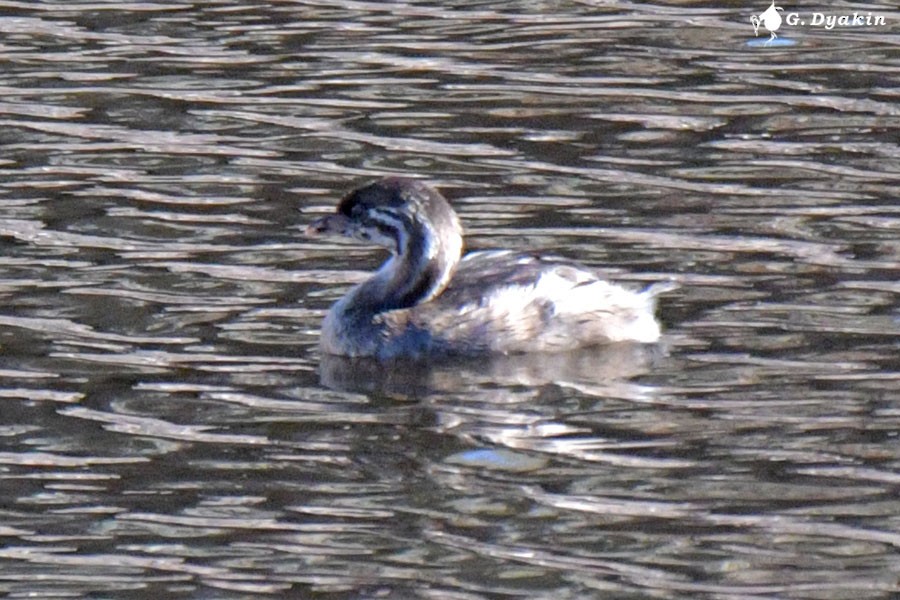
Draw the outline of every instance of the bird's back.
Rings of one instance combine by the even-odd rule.
[[[655,298],[664,289],[655,287],[642,291],[633,291],[600,278],[595,273],[568,261],[516,254],[509,251],[474,252],[463,258],[448,286],[441,294],[427,303],[381,315],[384,327],[383,356],[414,356],[439,354],[470,355],[489,353],[539,352],[564,351],[595,344],[622,341],[655,342],[660,338],[660,328],[654,316]]]

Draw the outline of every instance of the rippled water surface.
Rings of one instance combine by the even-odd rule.
[[[888,599],[900,592],[900,148],[900,15],[892,3],[785,3],[783,13],[881,14],[886,25],[826,28],[783,24],[771,44],[749,24],[766,2],[637,4],[610,2],[241,2],[0,2],[0,545],[0,592],[10,598],[674,598]],[[326,307],[382,259],[371,249],[303,238],[303,227],[352,186],[387,173],[422,175],[440,186],[462,215],[471,248],[507,247],[564,254],[638,284],[672,277],[683,285],[660,302],[667,338],[661,346],[611,346],[563,356],[523,356],[432,366],[355,364],[321,357],[315,344]]]

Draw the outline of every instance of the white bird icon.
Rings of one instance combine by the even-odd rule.
[[[772,0],[772,4],[763,12],[759,16],[753,15],[750,19],[754,28],[754,32],[758,37],[758,29],[761,24],[770,32],[771,36],[766,44],[777,38],[776,32],[782,24],[782,18],[777,11],[785,11],[782,7],[775,7],[775,0]]]

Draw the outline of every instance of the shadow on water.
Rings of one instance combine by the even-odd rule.
[[[886,25],[825,28],[791,22],[789,12],[811,21],[815,5],[786,5],[776,44],[754,36],[750,18],[767,7],[711,7],[688,3],[511,2],[176,2],[7,2],[0,4],[0,407],[0,594],[45,598],[695,598],[888,599],[899,592],[900,316],[898,21],[894,5],[845,3],[828,10],[885,14]],[[324,310],[383,259],[370,249],[301,238],[302,227],[362,180],[390,173],[419,174],[440,185],[463,218],[470,249],[507,248],[569,256],[629,283],[677,279],[682,288],[660,300],[666,345],[597,348],[569,355],[504,357],[476,362],[384,365],[322,357],[316,347]]]

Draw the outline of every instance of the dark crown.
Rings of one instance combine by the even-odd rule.
[[[338,212],[350,218],[360,218],[373,209],[385,209],[398,215],[402,214],[440,231],[446,228],[457,229],[455,213],[444,197],[421,181],[402,177],[386,177],[354,190],[343,198],[337,208]]]

